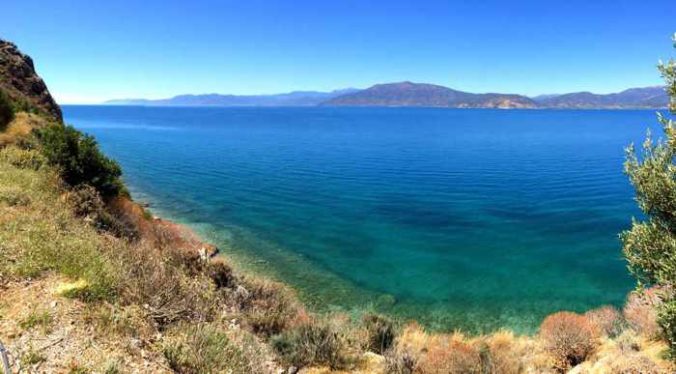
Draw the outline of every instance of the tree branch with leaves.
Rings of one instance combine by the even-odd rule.
[[[664,131],[665,139],[653,140],[649,131],[646,141],[642,144],[640,156],[633,145],[628,147],[624,169],[636,191],[636,200],[644,215],[643,221],[633,220],[631,229],[622,233],[623,251],[631,271],[637,279],[640,287],[659,287],[663,301],[659,308],[659,317],[658,322],[665,338],[669,344],[672,357],[676,357],[676,273],[676,167],[673,162],[676,155],[676,124],[672,118],[676,111],[676,61],[671,59],[665,63],[660,61],[658,68],[665,81],[665,88],[669,97],[669,111],[671,115],[658,113],[658,119]],[[673,39],[676,49],[676,33]]]

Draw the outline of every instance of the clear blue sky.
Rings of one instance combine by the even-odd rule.
[[[13,41],[34,58],[38,70],[60,102],[92,102],[113,98],[139,97],[160,98],[185,93],[229,93],[240,94],[273,93],[295,90],[328,90],[347,87],[367,87],[376,83],[406,80],[435,83],[472,92],[511,92],[531,95],[586,90],[602,93],[661,83],[655,68],[658,59],[673,56],[670,37],[676,30],[676,1],[664,0],[473,1],[400,1],[334,0],[295,1],[253,0],[225,1],[56,1],[6,0],[1,7],[0,37]]]

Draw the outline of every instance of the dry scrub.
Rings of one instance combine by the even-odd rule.
[[[584,361],[594,350],[598,344],[594,326],[590,322],[585,316],[580,315],[570,312],[558,312],[547,317],[543,322],[540,328],[540,338],[544,344],[544,348],[554,357],[556,370],[564,371],[575,366]]]

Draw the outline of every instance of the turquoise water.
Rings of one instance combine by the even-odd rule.
[[[64,106],[66,121],[96,136],[105,151],[121,163],[135,199],[149,202],[154,212],[188,224],[225,249],[227,254],[245,266],[274,275],[294,286],[305,301],[322,310],[346,310],[368,308],[418,320],[434,328],[485,331],[505,326],[529,333],[546,314],[562,309],[580,311],[606,304],[620,305],[633,284],[621,258],[618,233],[629,225],[631,216],[638,214],[627,178],[622,174],[623,146],[643,139],[646,127],[656,121],[652,111],[525,111],[380,108],[170,108]]]

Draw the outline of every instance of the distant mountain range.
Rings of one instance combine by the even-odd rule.
[[[192,95],[181,95],[166,99],[153,100],[143,99],[123,99],[106,101],[104,104],[113,105],[132,105],[155,106],[223,106],[227,107],[238,106],[316,106],[335,97],[352,93],[360,90],[348,88],[329,92],[305,91],[296,91],[288,93],[265,95],[228,95],[214,94]]]
[[[499,108],[512,109],[517,108],[540,109],[598,109],[667,108],[668,97],[662,87],[631,88],[618,93],[606,94],[596,94],[589,92],[581,92],[562,94],[553,94],[531,97],[515,94],[487,93],[479,94],[464,92],[437,85],[408,82],[398,83],[378,84],[366,89],[346,89],[327,92],[305,91],[268,95],[223,95],[217,94],[195,95],[182,95],[160,100],[134,99],[111,100],[104,103],[110,105],[179,106],[222,106],[226,107],[241,106],[355,106],[410,107],[471,108]]]
[[[657,86],[652,87],[638,88],[627,89],[621,92],[601,95],[588,92],[581,92],[556,95],[544,95],[534,98],[540,107],[551,108],[573,108],[582,109],[605,108],[666,108],[668,103],[668,97],[663,87]]]

